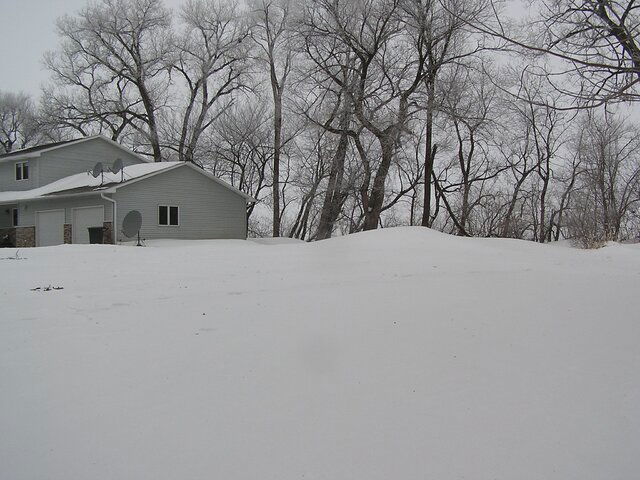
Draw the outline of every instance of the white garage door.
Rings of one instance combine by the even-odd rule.
[[[64,231],[65,215],[64,210],[50,210],[48,211],[40,211],[36,212],[36,241],[37,246],[44,246],[59,245],[64,243]]]
[[[73,244],[89,244],[89,238],[88,227],[103,227],[104,217],[104,206],[93,206],[89,207],[73,208],[73,221],[72,225],[73,239]]]

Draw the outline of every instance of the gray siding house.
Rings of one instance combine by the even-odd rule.
[[[137,210],[142,214],[141,238],[148,239],[168,238],[181,239],[244,239],[247,235],[246,205],[256,200],[192,164],[183,162],[167,162],[153,163],[105,137],[95,136],[71,141],[49,144],[0,155],[0,245],[22,247],[55,245],[65,243],[89,243],[89,227],[102,227],[103,244],[134,240],[125,236],[122,227],[123,220],[128,211]],[[90,173],[98,161],[105,166],[105,173],[94,178]],[[124,169],[113,174],[108,169],[117,159],[121,160]]]

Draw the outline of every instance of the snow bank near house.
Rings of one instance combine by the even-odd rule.
[[[65,246],[20,250],[21,261],[0,260],[0,478],[23,479],[313,479],[625,479],[634,478],[640,470],[640,320],[640,256],[636,246],[614,245],[594,251],[557,248],[512,240],[455,238],[417,227],[365,233],[311,244],[268,245],[243,241],[155,242],[149,247]],[[65,287],[58,291],[30,291],[48,285]],[[16,251],[4,249],[0,257],[12,256]]]
[[[253,238],[249,239],[249,241],[265,245],[287,245],[305,243],[302,240],[293,238],[283,237],[271,237],[267,238]]]

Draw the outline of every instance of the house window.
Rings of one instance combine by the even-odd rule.
[[[17,208],[13,208],[12,211],[12,225],[13,227],[17,227],[18,225],[18,210]]]
[[[162,226],[179,226],[179,208],[176,206],[158,206],[158,224]]]
[[[15,164],[15,177],[17,181],[26,180],[29,178],[29,169],[28,162],[20,162]]]

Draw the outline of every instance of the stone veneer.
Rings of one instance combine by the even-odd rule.
[[[15,246],[19,248],[28,247],[36,247],[35,234],[35,226],[31,226],[27,227],[15,227]]]
[[[31,247],[35,247],[35,229],[34,225],[29,227],[15,227],[0,229],[0,238],[7,234],[9,234],[11,242],[18,248]],[[112,222],[103,222],[103,244],[113,244],[113,226]],[[72,224],[64,224],[64,244],[72,244]]]
[[[6,236],[8,235],[8,240],[11,245],[15,245],[16,236],[15,231],[15,227],[11,227],[9,228],[0,228],[0,246],[2,243],[2,239]]]
[[[64,224],[64,244],[71,244],[73,243],[72,238],[72,225],[70,224]]]
[[[113,226],[112,222],[104,222],[103,225],[103,243],[106,244],[113,244]]]

